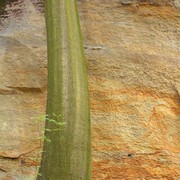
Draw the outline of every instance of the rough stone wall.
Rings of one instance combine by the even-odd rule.
[[[176,180],[180,179],[180,62],[180,8],[179,0],[97,0],[79,0],[78,4],[84,41],[85,54],[88,66],[90,100],[91,104],[93,159],[93,179],[98,180],[108,179],[125,180],[147,179]],[[26,10],[17,21],[9,20],[7,25],[0,32],[1,43],[0,56],[0,122],[1,126],[0,137],[0,179],[10,179],[17,178],[21,179],[34,174],[37,163],[37,151],[41,144],[37,137],[39,136],[39,126],[30,118],[44,114],[46,98],[46,53],[43,15],[39,13],[30,0],[26,0],[21,7]]]
[[[88,63],[89,77],[89,88],[91,100],[91,107],[93,139],[93,179],[100,179],[180,179],[180,105],[180,10],[176,7],[179,1],[142,1],[138,0],[130,1],[101,1],[80,1],[79,3],[82,26],[84,37],[86,57]]]
[[[142,6],[140,5],[148,5],[159,6],[163,5],[170,6],[174,6],[176,2],[173,0],[118,0],[120,1],[116,1],[122,4],[122,5],[126,5],[135,4]]]
[[[45,114],[47,77],[46,48],[45,26],[43,14],[41,14],[37,7],[30,1],[26,0],[25,1],[19,0],[21,1],[15,1],[11,4],[6,5],[5,9],[5,13],[1,15],[0,38],[0,116],[0,180],[13,180],[11,179],[25,180],[27,176],[29,180],[32,175],[34,175],[37,164],[37,160],[39,159],[39,150],[42,145],[42,140],[38,139],[42,136],[41,128],[43,123],[32,118],[38,117],[41,115]]]

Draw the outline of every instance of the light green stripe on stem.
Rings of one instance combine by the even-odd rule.
[[[40,171],[39,172],[43,175],[36,178],[39,180],[91,180],[91,142],[91,129],[90,120],[89,103],[88,88],[86,67],[84,57],[84,52],[83,48],[76,2],[75,0],[45,0],[46,25],[47,29],[48,55],[48,86],[47,109],[47,114],[51,116],[53,113],[57,115],[63,115],[55,120],[66,122],[66,125],[62,127],[60,131],[45,132],[45,136],[52,141],[50,143],[45,141]],[[55,125],[47,121],[46,124],[46,129],[58,128]]]

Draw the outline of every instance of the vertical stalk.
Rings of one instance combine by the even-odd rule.
[[[50,129],[52,131],[45,131],[45,137],[51,140],[51,142],[45,141],[40,170],[37,179],[40,180],[91,180],[91,174],[90,161],[91,153],[91,145],[90,141],[91,137],[91,130],[90,119],[89,104],[88,87],[86,67],[84,57],[84,50],[83,50],[81,34],[77,9],[76,0],[45,0],[46,25],[47,31],[48,57],[48,85],[47,108],[47,114],[50,118],[54,118],[58,122],[63,122],[67,123],[58,130],[54,131],[53,129],[57,129],[56,125],[52,122],[46,121],[46,129]]]

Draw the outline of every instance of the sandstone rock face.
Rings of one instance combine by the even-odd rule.
[[[79,0],[78,3],[84,40],[85,55],[88,65],[89,87],[91,106],[93,158],[93,179],[100,180],[107,179],[126,180],[147,179],[176,180],[180,179],[180,61],[180,4],[178,0],[127,0],[92,0]],[[40,1],[20,0],[18,5],[6,6],[6,10],[12,9],[17,13],[15,20],[9,11],[10,16],[5,20],[0,20],[1,25],[0,30],[0,100],[0,157],[0,179],[23,179],[32,177],[35,173],[39,155],[39,150],[42,144],[38,138],[41,134],[42,124],[35,123],[31,118],[44,114],[46,101],[46,79],[47,73],[45,35],[45,28],[43,15],[39,9],[41,5]],[[15,11],[16,6],[19,10]]]
[[[35,173],[35,165],[37,165],[38,151],[42,144],[39,138],[41,135],[40,122],[31,118],[45,114],[47,74],[45,28],[44,18],[36,6],[35,7],[31,1],[15,1],[10,4],[5,5],[5,13],[1,15],[0,48],[0,107],[0,179],[20,179],[24,180],[27,175],[29,177]]]
[[[180,11],[177,7],[177,1],[95,1],[80,1],[79,5],[85,45],[86,56],[88,64],[89,76],[89,88],[91,100],[91,104],[93,135],[93,179],[100,179],[180,179],[180,118],[180,102],[179,100],[180,84]]]

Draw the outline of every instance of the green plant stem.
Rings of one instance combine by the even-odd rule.
[[[48,85],[47,108],[47,113],[51,119],[52,113],[57,114],[56,121],[59,122],[65,122],[65,124],[60,131],[46,131],[44,136],[52,141],[50,142],[44,142],[44,151],[42,157],[41,166],[39,171],[38,180],[91,180],[91,131],[89,105],[88,86],[85,61],[78,15],[76,1],[74,0],[45,0],[45,8],[47,32],[48,54]],[[46,121],[46,129],[53,129],[58,128],[52,123]],[[62,115],[61,118],[57,116]]]

